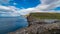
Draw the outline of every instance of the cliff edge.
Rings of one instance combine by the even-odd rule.
[[[49,17],[49,19],[46,19],[44,16],[43,18],[45,18],[45,19],[41,19],[40,17],[37,17],[43,15],[43,14],[40,15],[40,13],[39,14],[34,14],[35,15],[31,14],[27,18],[29,24],[29,26],[25,28],[19,29],[13,32],[11,32],[7,34],[60,34],[60,19],[54,19],[55,17],[51,19],[50,18],[53,17],[53,16],[50,15],[51,17]],[[58,18],[59,18],[59,16],[60,14],[58,15]],[[44,14],[46,16],[46,15]],[[49,16],[48,14],[47,14]],[[35,16],[37,16],[35,17]],[[53,15],[53,14],[52,15]],[[56,16],[56,15],[55,15]],[[56,17],[57,18],[57,17]]]

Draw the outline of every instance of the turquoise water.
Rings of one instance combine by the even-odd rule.
[[[27,27],[28,25],[27,19],[21,16],[16,16],[18,17],[0,17],[0,34],[4,34],[8,32],[14,31],[21,28]]]

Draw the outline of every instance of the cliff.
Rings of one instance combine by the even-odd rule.
[[[37,14],[37,13],[34,13],[34,15],[33,14],[31,14],[27,17],[28,23],[29,23],[29,26],[26,28],[19,29],[17,31],[11,32],[7,34],[60,34],[60,19],[58,19],[59,18],[59,15],[58,16],[54,14],[51,14],[56,16],[56,19],[51,19],[52,18],[52,16],[50,16],[48,19],[45,18],[46,15],[44,14],[39,13]],[[45,15],[43,18],[43,19],[40,18],[41,15]],[[48,14],[47,15],[49,16]],[[41,14],[41,15],[40,15]],[[39,16],[39,17],[38,17]],[[54,17],[54,16],[53,17]],[[45,18],[45,19],[44,18]]]

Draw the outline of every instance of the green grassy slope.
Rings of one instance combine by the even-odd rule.
[[[45,19],[60,19],[60,13],[31,13],[31,16],[36,18]]]

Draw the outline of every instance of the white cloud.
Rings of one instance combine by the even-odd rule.
[[[42,3],[37,6],[37,8],[44,10],[49,10],[60,6],[60,0],[41,0]]]
[[[57,7],[60,7],[60,0],[41,0],[42,3],[37,6],[32,8],[22,9],[20,10],[22,15],[28,14],[32,12],[59,12],[60,13],[59,11],[51,10],[49,9],[53,9]]]
[[[48,4],[46,5],[54,3],[60,0],[40,0],[42,4]]]
[[[10,1],[14,1],[12,0],[0,0],[0,4],[9,4]]]
[[[34,12],[58,12],[60,11],[51,10],[49,10],[57,7],[60,7],[60,0],[53,0],[55,1],[49,0],[50,1],[46,0],[41,0],[42,3],[35,7],[31,8],[24,9],[26,8],[20,9],[13,6],[0,6],[0,13],[3,13],[2,16],[6,15],[5,16],[11,15],[9,16],[17,16],[24,15]]]
[[[17,3],[12,3],[15,5],[17,5]]]
[[[19,9],[13,6],[7,6],[9,7],[5,6],[0,6],[0,16],[19,16],[18,12],[16,11]]]

